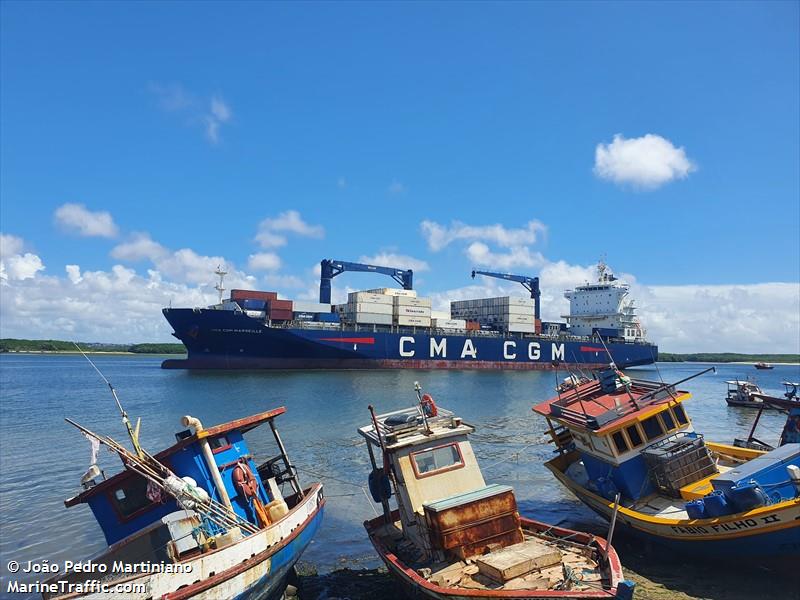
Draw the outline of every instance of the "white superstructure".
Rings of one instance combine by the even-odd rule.
[[[616,337],[631,341],[644,341],[644,331],[635,312],[634,300],[628,299],[629,285],[615,277],[608,269],[607,265],[601,260],[597,265],[598,282],[578,286],[573,290],[567,290],[564,295],[570,302],[570,314],[561,316],[567,320],[570,334],[581,336],[590,336],[597,333],[604,337]]]

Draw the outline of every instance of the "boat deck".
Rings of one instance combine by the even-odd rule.
[[[456,559],[433,562],[424,559],[424,553],[403,536],[401,523],[398,521],[392,524],[384,525],[375,532],[381,543],[404,563],[434,585],[442,587],[463,590],[546,590],[569,589],[576,591],[608,589],[608,580],[604,579],[593,549],[583,545],[547,536],[524,529],[524,542],[503,548],[497,548],[485,554],[464,560]],[[515,565],[525,563],[526,552],[535,547],[540,553],[543,547],[551,551],[549,560],[544,560],[541,568],[530,568],[533,561],[528,560],[527,567],[518,567],[524,571],[501,582],[502,577],[488,577],[486,563],[494,563],[495,568],[504,570],[509,576],[514,574]],[[553,559],[554,554],[558,555],[558,560]]]

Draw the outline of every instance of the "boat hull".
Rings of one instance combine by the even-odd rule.
[[[624,581],[621,564],[613,547],[608,551],[609,567],[612,584],[610,588],[591,591],[559,590],[485,590],[450,588],[439,586],[423,578],[412,568],[407,566],[382,544],[376,532],[383,522],[383,516],[364,523],[372,544],[391,574],[401,586],[408,598],[426,598],[438,600],[458,600],[505,599],[528,600],[542,599],[579,600],[597,598],[631,598],[633,584]],[[606,542],[602,538],[549,525],[521,517],[521,528],[534,531],[548,531],[559,536],[570,536],[570,540],[580,543],[589,543],[593,539],[600,548],[605,548]],[[399,518],[399,513],[392,514]]]
[[[337,328],[324,329],[271,327],[242,313],[224,310],[202,309],[164,309],[164,315],[173,328],[175,336],[187,347],[187,359],[168,359],[162,363],[162,368],[187,369],[468,369],[545,370],[575,366],[590,368],[607,366],[611,358],[621,368],[651,364],[657,359],[658,348],[653,344],[614,342],[601,343],[585,339],[558,339],[539,336],[516,336],[475,332],[471,335],[442,334],[441,330],[416,329],[398,330],[371,328],[363,325],[349,329]]]
[[[655,517],[622,507],[618,511],[617,526],[642,539],[670,547],[681,553],[701,558],[714,559],[746,558],[750,561],[761,560],[774,564],[775,559],[785,563],[800,560],[800,498],[789,501],[762,507],[747,512],[709,519],[683,520]],[[579,485],[565,474],[566,468],[573,462],[579,460],[579,456],[573,452],[548,461],[545,465],[577,498],[602,517],[609,521],[614,508],[613,502]]]

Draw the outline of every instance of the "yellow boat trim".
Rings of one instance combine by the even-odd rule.
[[[687,520],[668,519],[652,516],[620,506],[618,512],[636,521],[655,525],[688,527],[697,527],[726,524],[747,518],[758,517],[763,514],[788,509],[800,504],[800,497],[780,503],[757,508],[748,512],[722,518]],[[736,538],[765,533],[795,526],[800,526],[800,521],[791,521],[749,531],[739,531],[709,536],[691,536],[693,537],[663,535],[640,527],[636,527],[636,523],[628,523],[638,529],[660,537],[673,537],[684,540]],[[553,460],[544,464],[569,490],[579,495],[587,496],[610,511],[613,511],[613,504],[606,499],[593,493],[585,488],[578,486],[553,464]]]
[[[748,448],[743,448],[735,446],[712,442],[705,442],[706,446],[713,451],[719,454],[727,455],[732,457],[750,460],[766,453],[767,452]]]

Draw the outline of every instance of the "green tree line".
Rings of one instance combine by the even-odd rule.
[[[182,344],[164,343],[115,344],[77,342],[83,352],[121,352],[145,354],[183,354],[187,351]],[[31,340],[6,338],[0,340],[0,352],[78,352],[72,342],[57,340]]]
[[[659,352],[658,358],[659,362],[715,362],[719,363],[734,362],[756,362],[779,363],[796,363],[800,362],[800,355],[796,354],[749,354],[727,353],[701,353],[683,354]]]

